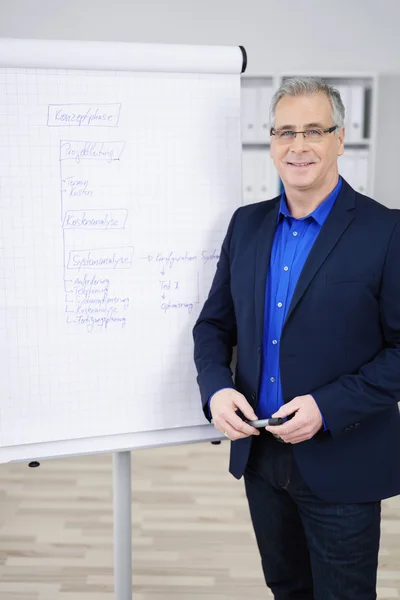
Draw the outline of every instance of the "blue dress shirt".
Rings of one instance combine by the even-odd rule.
[[[276,230],[271,251],[271,256],[266,287],[263,340],[262,347],[262,368],[258,407],[256,413],[259,419],[270,418],[283,404],[279,360],[280,340],[285,320],[290,303],[301,272],[311,249],[340,192],[342,185],[342,180],[340,176],[338,184],[328,197],[308,216],[298,219],[291,216],[286,201],[285,193],[282,193]],[[324,427],[327,430],[327,425],[323,419]],[[211,396],[208,403],[210,407]]]
[[[283,327],[293,294],[303,267],[314,243],[338,196],[342,185],[342,180],[339,176],[338,184],[328,197],[308,216],[298,219],[291,216],[288,209],[285,194],[282,194],[277,226],[271,251],[271,257],[266,287],[263,340],[262,347],[262,370],[257,411],[258,418],[270,418],[283,404],[279,361],[280,341]],[[327,428],[325,421],[323,426]]]

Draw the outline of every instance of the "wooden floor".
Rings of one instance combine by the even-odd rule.
[[[207,444],[139,451],[132,455],[133,483],[133,579],[135,600],[259,600],[272,597],[264,586],[254,537],[251,529],[242,482],[238,482],[227,473],[228,443],[214,446]],[[31,469],[26,465],[0,465],[0,600],[113,600],[112,493],[112,458],[108,455],[43,462],[39,469]],[[379,599],[400,598],[400,499],[392,499],[384,503],[379,578]]]

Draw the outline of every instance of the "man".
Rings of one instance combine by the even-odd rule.
[[[237,478],[243,477],[266,582],[277,600],[375,600],[380,528],[380,500],[400,493],[400,418],[397,404],[400,397],[400,214],[356,192],[339,176],[337,160],[344,148],[344,109],[339,93],[316,78],[294,78],[285,82],[274,96],[271,108],[271,156],[285,188],[282,197],[237,209],[229,225],[211,291],[194,329],[195,359],[205,415],[231,440],[230,472]],[[244,421],[272,417],[284,417],[284,424],[259,430]],[[230,368],[233,347],[237,346],[237,362],[234,385]]]

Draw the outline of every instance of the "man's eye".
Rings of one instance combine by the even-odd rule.
[[[317,129],[312,129],[314,130],[310,130],[306,133],[310,136],[312,136],[317,137],[322,135],[322,131]]]
[[[289,130],[288,131],[284,131],[280,133],[280,136],[283,137],[290,137],[294,136],[294,132]]]

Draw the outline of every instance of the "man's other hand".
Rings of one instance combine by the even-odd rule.
[[[266,427],[266,430],[281,438],[284,442],[295,444],[311,439],[323,426],[323,421],[321,413],[317,404],[311,395],[303,395],[295,398],[289,402],[285,403],[272,417],[280,417],[285,418],[294,413],[293,417],[282,425],[276,426]]]

